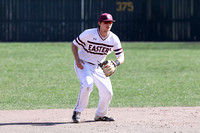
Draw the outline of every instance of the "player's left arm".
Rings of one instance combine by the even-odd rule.
[[[117,66],[118,66],[124,62],[124,54],[122,53],[116,60],[115,62]]]
[[[116,66],[118,66],[124,62],[124,53],[123,49],[121,45],[121,43],[118,37],[116,35],[115,38],[115,42],[114,49],[113,49],[115,53],[116,58],[117,58],[115,62]]]
[[[102,63],[99,64],[99,65],[102,69],[106,77],[108,77],[115,73],[115,72],[117,68],[117,66],[118,66],[124,62],[124,55],[122,52],[121,54],[117,56],[117,60],[115,61],[111,60],[107,60]]]
[[[108,77],[115,73],[115,72],[117,68],[117,66],[118,66],[124,62],[124,54],[123,50],[121,46],[121,45],[120,41],[119,43],[115,43],[114,48],[115,55],[117,59],[115,61],[111,60],[107,60],[102,63],[99,64],[99,65],[102,69],[106,77]]]

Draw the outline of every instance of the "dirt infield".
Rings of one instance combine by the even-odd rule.
[[[138,133],[200,133],[200,107],[158,107],[154,108],[151,107],[147,108],[109,108],[109,115],[115,118],[117,120],[113,122],[96,122],[93,120],[96,109],[87,109],[83,112],[81,116],[82,122],[78,124],[72,123],[71,117],[73,110],[71,109],[65,109],[33,110],[24,110],[4,111],[0,111],[0,132],[3,133],[71,133],[75,132],[80,133],[95,133],[99,132],[104,133],[127,133],[125,132],[133,133],[131,132]]]

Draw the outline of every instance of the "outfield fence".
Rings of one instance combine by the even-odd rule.
[[[112,31],[118,35],[122,41],[200,41],[200,0],[0,0],[0,42],[24,42],[31,41],[35,42],[42,41],[71,41],[85,29],[97,27],[97,21],[100,14],[104,12],[110,12],[117,21],[113,26]]]

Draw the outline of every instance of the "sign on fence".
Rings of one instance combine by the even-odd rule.
[[[200,41],[200,12],[199,8],[200,4],[200,0],[0,0],[0,42],[9,41],[15,42],[19,41],[23,42],[30,41],[71,41],[85,29],[97,27],[99,14],[106,12],[111,13],[116,21],[111,29],[119,36],[122,41]]]

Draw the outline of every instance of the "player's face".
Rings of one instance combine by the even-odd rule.
[[[113,23],[112,21],[102,21],[104,22],[99,22],[100,27],[103,31],[107,32],[110,31]]]

